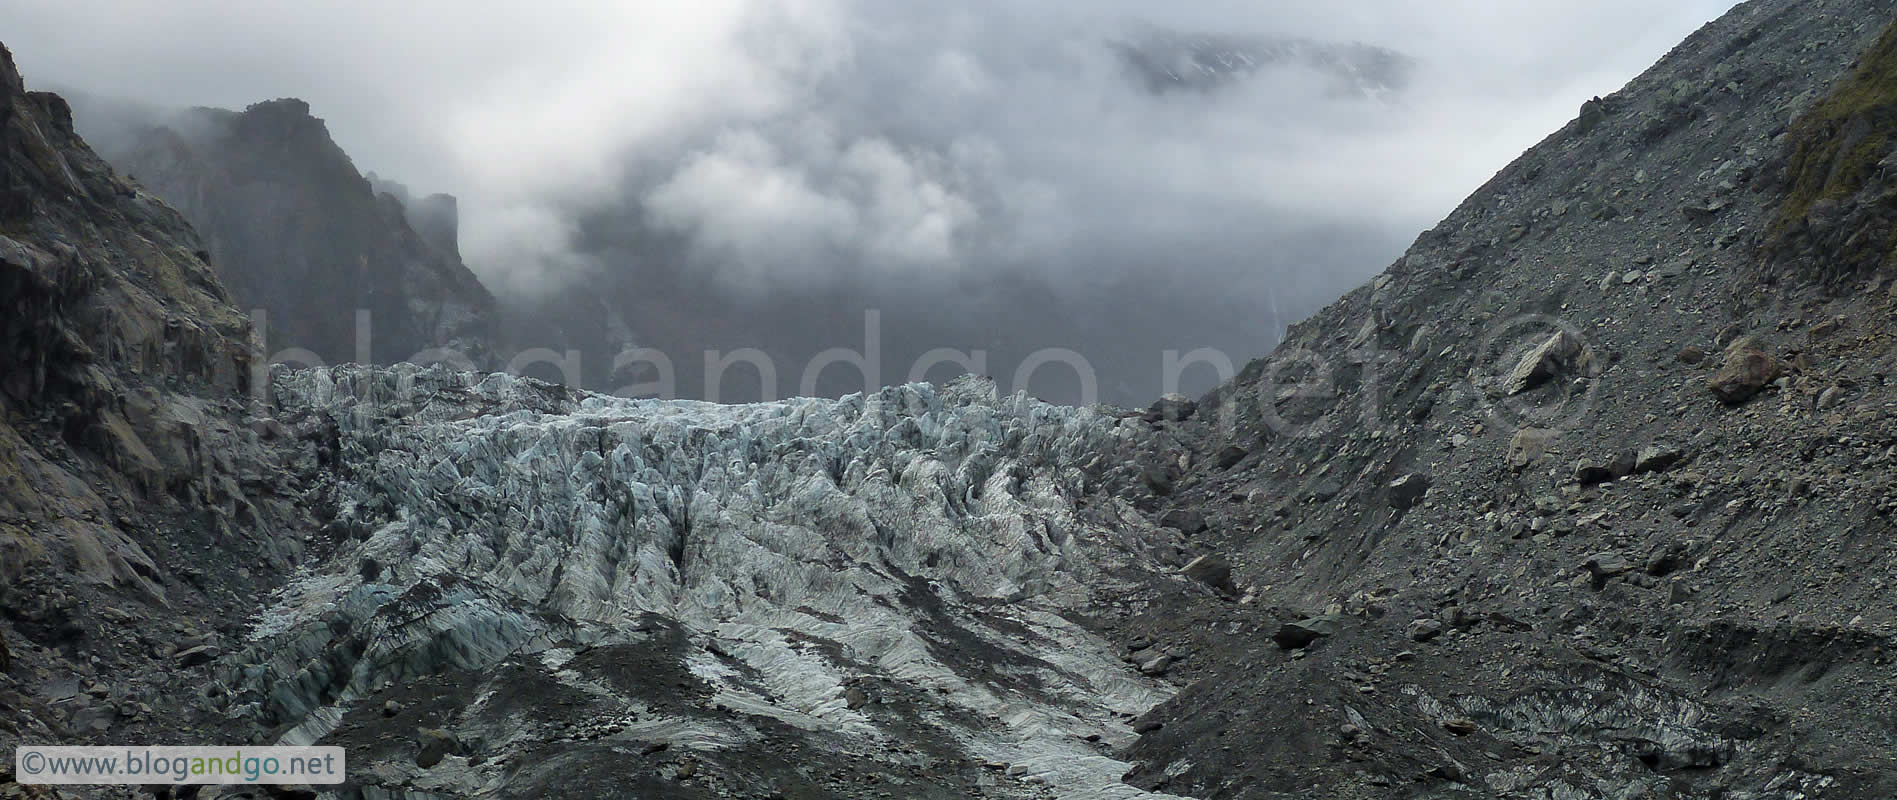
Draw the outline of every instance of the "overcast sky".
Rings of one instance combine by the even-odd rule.
[[[1259,306],[1289,304],[1300,314],[1388,265],[1403,246],[1511,159],[1573,117],[1587,97],[1612,92],[1731,5],[1730,0],[1365,0],[1332,4],[1279,0],[546,0],[504,3],[463,0],[329,0],[309,4],[234,0],[15,0],[0,11],[0,31],[30,82],[177,106],[232,107],[286,95],[306,99],[361,169],[462,198],[462,245],[471,266],[502,294],[537,291],[613,266],[576,242],[583,219],[630,206],[642,225],[684,238],[696,264],[739,294],[833,282],[901,285],[981,278],[984,270],[1033,271],[1048,283],[1103,280],[1103,268],[1194,276]],[[1307,73],[1277,72],[1215,96],[1143,95],[1104,43],[1147,25],[1190,32],[1295,36],[1389,47],[1417,60],[1412,85],[1386,102],[1338,101]]]
[[[908,122],[935,105],[952,145],[992,150],[967,159],[1036,156],[1032,133],[982,126],[1000,109],[1023,128],[1042,112],[1081,162],[1103,155],[1163,161],[1194,192],[1258,194],[1235,186],[1284,183],[1322,172],[1326,189],[1296,201],[1389,216],[1415,228],[1427,224],[1518,152],[1573,116],[1582,99],[1615,89],[1732,2],[1623,0],[1367,0],[1345,4],[1264,1],[972,0],[951,3],[854,0],[563,0],[507,3],[460,0],[328,0],[316,4],[243,0],[22,0],[0,11],[0,27],[31,80],[174,105],[243,106],[261,99],[295,95],[309,101],[361,167],[405,180],[419,190],[457,193],[494,231],[469,230],[476,262],[500,248],[488,242],[533,229],[545,211],[618,190],[627,158],[704,149],[653,192],[667,219],[702,227],[707,244],[743,250],[779,237],[793,221],[807,239],[855,226],[877,259],[939,264],[958,226],[974,224],[965,199],[876,136],[851,98],[837,98],[838,75],[859,86],[887,77],[914,103]],[[1058,51],[1131,19],[1189,30],[1277,32],[1383,45],[1418,57],[1424,73],[1407,113],[1391,133],[1334,141],[1317,159],[1223,158],[1215,181],[1193,172],[1206,164],[1166,150],[1194,144],[1179,134],[1137,130],[1140,124],[1084,105],[1104,99],[1095,87],[1081,87],[1073,104],[1059,102],[1070,87],[1023,86],[1069,56]],[[888,184],[833,204],[795,162],[815,159],[829,172],[856,170]],[[1214,144],[1244,136],[1253,115],[1240,108],[1198,133]],[[730,184],[759,182],[767,193],[719,215],[704,206],[725,203]],[[759,129],[800,127],[795,149]],[[1063,204],[1056,185],[1039,202]],[[1036,65],[1026,47],[1046,48]]]

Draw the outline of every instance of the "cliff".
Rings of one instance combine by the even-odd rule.
[[[176,208],[202,233],[219,275],[243,309],[256,313],[272,354],[294,348],[314,353],[324,363],[356,362],[385,364],[441,356],[436,350],[453,351],[461,368],[492,368],[498,323],[495,301],[459,257],[455,201],[444,194],[415,200],[399,185],[375,182],[361,174],[302,100],[285,99],[255,104],[241,113],[207,108],[160,116],[137,132],[112,137],[121,147],[106,154],[113,164]]]

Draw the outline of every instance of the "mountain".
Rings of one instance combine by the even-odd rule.
[[[612,398],[516,377],[410,365],[279,369],[247,407],[237,400],[244,330],[175,215],[108,170],[67,132],[58,99],[23,93],[9,61],[1,72],[6,265],[28,336],[13,337],[6,430],[28,453],[1,487],[11,504],[0,620],[0,748],[23,740],[337,743],[349,749],[350,784],[300,797],[1055,798],[1887,798],[1897,794],[1892,529],[1897,497],[1892,280],[1884,164],[1897,156],[1897,1],[1754,0],[1736,8],[1513,162],[1379,276],[1291,330],[1283,346],[1204,398],[1167,397],[1143,412],[1050,405],[976,379],[738,406]],[[123,426],[163,450],[177,435],[106,415],[144,391],[197,411],[205,461],[154,474],[110,431]],[[146,556],[107,571],[75,529],[119,532]],[[100,490],[122,500],[84,513],[27,504]],[[193,346],[168,349],[126,334],[162,330]]]
[[[258,321],[273,354],[292,349],[311,352],[323,363],[358,362],[384,364],[451,353],[462,368],[494,368],[501,334],[497,302],[459,257],[457,202],[447,195],[411,198],[404,186],[362,175],[305,103],[294,98],[258,103],[241,112],[208,109],[140,114],[105,99],[89,98],[81,106],[80,128],[101,131],[112,146],[104,154],[115,166],[179,210],[205,238],[219,276],[243,309],[263,311]]]

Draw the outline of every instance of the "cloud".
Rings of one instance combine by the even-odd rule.
[[[842,141],[825,131],[811,130],[790,138],[791,151],[753,130],[720,135],[709,147],[686,156],[674,173],[644,196],[644,205],[660,228],[682,233],[696,242],[704,269],[738,271],[725,277],[735,286],[762,286],[781,279],[825,280],[834,264],[871,263],[894,269],[954,269],[961,258],[956,240],[980,221],[975,207],[928,156],[906,153],[887,140],[873,137]]]
[[[1329,6],[1274,0],[970,0],[893,3],[876,0],[569,0],[547,3],[343,0],[311,5],[238,0],[61,0],[8,9],[8,37],[30,78],[167,105],[243,106],[260,98],[305,97],[360,165],[417,187],[461,196],[465,256],[502,294],[547,291],[617,269],[688,270],[740,298],[826,293],[832,303],[913,307],[920,327],[954,338],[961,315],[984,334],[1103,350],[1140,338],[1229,348],[1239,360],[1268,348],[1272,331],[1385,266],[1409,241],[1520,151],[1573,117],[1582,100],[1617,89],[1693,29],[1732,6],[1731,0],[1550,0],[1542,2],[1368,0]],[[1366,43],[1407,55],[1414,67],[1402,90],[1368,100],[1342,91],[1335,69],[1297,58],[1212,91],[1152,92],[1114,47],[1154,30]],[[993,294],[967,287],[1025,285],[1088,311],[996,320]],[[1122,314],[1164,329],[1101,333],[1078,317]],[[627,239],[666,239],[666,259],[628,257]],[[615,246],[601,246],[599,230],[620,230]]]

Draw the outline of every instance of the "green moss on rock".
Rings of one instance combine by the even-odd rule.
[[[1855,204],[1892,202],[1892,197],[1859,198],[1869,188],[1879,165],[1897,142],[1897,23],[1892,23],[1839,86],[1796,121],[1789,134],[1789,191],[1772,230],[1773,245],[1780,249],[1793,237],[1808,233],[1813,212],[1831,204],[1847,208]],[[1833,266],[1890,263],[1897,254],[1897,228],[1880,236],[1863,236],[1852,230],[1839,237],[1843,252],[1824,253]]]

